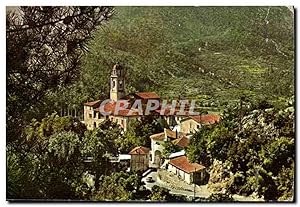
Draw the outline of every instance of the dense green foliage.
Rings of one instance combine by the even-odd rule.
[[[213,187],[217,183],[223,183],[225,189],[231,193],[235,193],[247,195],[255,193],[267,200],[287,199],[291,199],[293,191],[293,176],[295,157],[295,150],[294,111],[294,101],[292,97],[283,108],[261,108],[262,104],[258,105],[252,105],[246,101],[242,110],[237,107],[224,113],[221,123],[213,126],[200,128],[200,131],[193,135],[191,144],[188,148],[187,152],[191,160],[204,163],[209,166],[216,160],[221,161],[223,166],[215,165],[211,165],[211,183]],[[243,117],[239,116],[243,110]]]
[[[117,172],[119,173],[113,173],[113,174],[109,176],[101,177],[101,185],[99,189],[95,194],[93,198],[93,199],[98,200],[107,200],[117,201],[140,200],[145,200],[150,196],[151,192],[148,190],[146,190],[141,181],[141,176],[134,174],[130,174],[122,172]]]
[[[20,147],[10,143],[7,148],[8,186],[8,193],[7,195],[9,199],[72,199],[103,200],[147,200],[159,196],[164,197],[169,194],[161,190],[153,194],[145,189],[141,180],[141,176],[130,174],[124,172],[112,173],[116,170],[114,165],[110,163],[108,158],[113,155],[114,156],[121,150],[123,145],[122,141],[126,142],[126,137],[118,125],[108,120],[104,122],[97,128],[93,130],[87,131],[85,126],[77,119],[70,117],[59,117],[56,113],[46,117],[40,121],[32,120],[31,124],[26,127],[24,134],[26,138]],[[146,131],[149,129],[155,130],[157,126],[154,118],[149,118],[148,122],[145,120],[132,125],[130,129],[137,134],[139,139],[146,141],[145,136],[154,131]],[[142,123],[149,127],[141,128]],[[133,147],[135,143],[131,143],[130,147]]]
[[[211,202],[230,202],[234,201],[234,200],[231,195],[227,194],[217,193],[215,194],[210,194],[212,195],[208,197],[207,200]]]
[[[188,200],[185,196],[170,194],[170,190],[166,189],[166,188],[155,185],[154,185],[152,189],[152,194],[151,192],[150,199],[153,201],[158,201],[162,202],[163,201],[179,202],[188,201]]]
[[[115,62],[120,62],[127,71],[126,80],[128,92],[153,90],[165,98],[172,98],[185,97],[200,100],[199,104],[205,106],[219,106],[227,102],[238,100],[241,94],[245,94],[252,99],[265,98],[276,102],[294,94],[294,54],[293,15],[287,7],[116,7],[116,15],[110,23],[96,34],[94,40],[90,42],[90,52],[83,59],[83,63],[81,79],[73,86],[65,89],[53,97],[56,101],[74,108],[80,108],[83,102],[109,96],[109,76],[111,69]]]
[[[101,176],[107,174],[112,170],[112,166],[107,162],[106,153],[112,154],[116,154],[117,150],[117,146],[116,141],[120,135],[120,129],[115,124],[106,122],[98,128],[92,131],[87,131],[84,125],[76,119],[68,117],[60,117],[54,114],[45,118],[40,122],[33,120],[31,124],[27,128],[25,135],[28,139],[20,146],[16,146],[10,143],[7,148],[8,170],[8,183],[9,189],[8,194],[8,198],[12,198],[23,199],[27,198],[46,199],[79,199],[84,198],[85,191],[82,190],[86,184],[82,181],[87,171],[95,177],[95,188],[99,188],[99,180]],[[84,163],[87,156],[93,157],[91,163]]]
[[[182,149],[179,146],[175,145],[170,141],[165,141],[163,144],[164,150],[163,148],[162,156],[165,158],[169,158],[170,154],[180,151]]]
[[[144,117],[140,120],[133,120],[130,122],[130,126],[123,136],[118,139],[119,149],[120,153],[127,153],[135,147],[138,146],[144,146],[150,148],[151,144],[150,135],[158,133],[163,132],[164,128],[168,128],[168,127],[165,120],[159,119],[153,116],[146,116],[148,117]]]
[[[22,6],[7,12],[6,19],[6,46],[7,94],[7,128],[9,141],[19,141],[18,136],[22,131],[24,125],[28,124],[32,118],[43,118],[46,112],[53,113],[53,108],[48,107],[49,103],[44,103],[43,99],[47,93],[57,90],[70,84],[77,78],[80,73],[80,59],[86,50],[87,42],[92,38],[91,34],[100,25],[112,15],[113,11],[112,7],[80,7],[76,6],[60,7]]]

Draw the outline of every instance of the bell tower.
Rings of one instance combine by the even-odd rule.
[[[110,78],[110,99],[114,101],[116,101],[125,96],[125,73],[123,69],[119,64],[120,63],[116,63],[113,67]]]

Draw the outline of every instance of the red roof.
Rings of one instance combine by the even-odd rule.
[[[159,99],[160,97],[154,92],[138,92],[140,93],[135,93],[135,95],[143,99]]]
[[[211,124],[218,123],[220,121],[220,117],[221,116],[212,114],[208,114],[206,115],[201,115],[195,116],[191,116],[192,119],[199,123],[207,124]]]
[[[190,141],[189,140],[186,136],[182,136],[181,138],[176,139],[172,141],[173,144],[178,146],[184,148],[188,146]]]
[[[85,106],[98,107],[99,107],[101,100],[95,100],[97,101],[88,102],[84,103]]]
[[[173,165],[175,167],[188,173],[196,172],[200,170],[205,169],[205,166],[201,165],[197,163],[190,163],[187,158],[186,156],[181,156],[174,158],[170,160],[169,164]]]
[[[136,147],[129,152],[130,155],[144,155],[149,153],[150,149],[142,146],[137,146],[139,147]]]

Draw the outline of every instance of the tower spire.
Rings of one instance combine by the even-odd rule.
[[[110,99],[114,101],[116,101],[125,96],[125,74],[123,69],[121,65],[120,65],[118,61],[113,67],[110,78]]]

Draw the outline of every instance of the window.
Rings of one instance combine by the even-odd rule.
[[[115,80],[114,82],[113,80],[112,85],[113,83],[112,88],[115,88],[116,84]]]
[[[92,114],[89,114],[89,118],[92,118]]]

